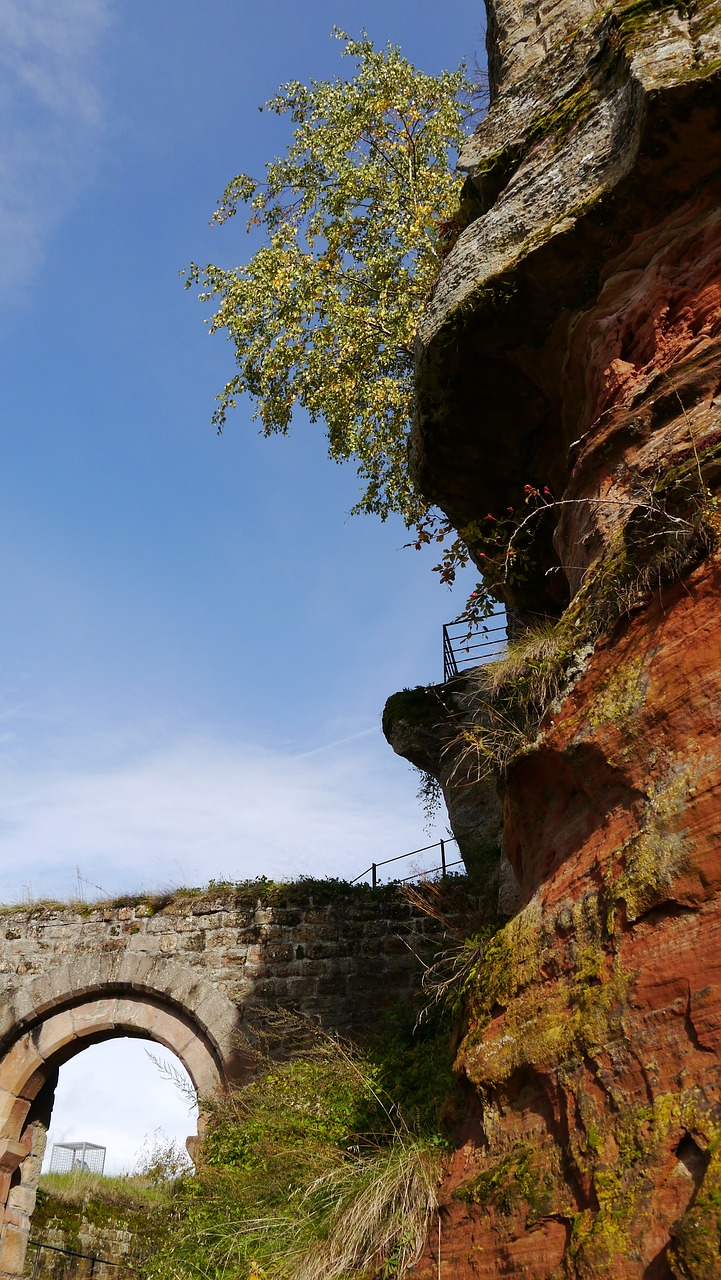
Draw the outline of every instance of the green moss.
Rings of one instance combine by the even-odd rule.
[[[455,1198],[463,1202],[496,1208],[502,1215],[509,1215],[524,1203],[528,1208],[528,1218],[533,1221],[547,1212],[552,1191],[552,1180],[548,1171],[539,1167],[537,1155],[529,1144],[517,1143],[512,1149],[470,1181],[460,1185],[455,1193]]]
[[[589,115],[597,99],[589,80],[576,91],[560,101],[549,111],[539,113],[531,119],[519,141],[483,156],[473,167],[473,177],[483,179],[502,173],[510,173],[518,164],[534,143],[543,138],[551,138],[557,147],[565,141],[574,125]]]
[[[619,1018],[627,1001],[631,977],[615,962],[599,984],[561,978],[546,986],[536,985],[510,1002],[505,1011],[501,1034],[498,1038],[489,1037],[477,1044],[470,1058],[469,1071],[475,1083],[495,1086],[506,1080],[519,1068],[555,1066],[597,1051],[623,1036]]]
[[[623,1258],[648,1231],[653,1210],[654,1167],[658,1161],[666,1168],[670,1144],[675,1147],[683,1133],[694,1133],[708,1148],[711,1158],[702,1186],[681,1224],[678,1236],[669,1251],[669,1258],[679,1269],[673,1273],[691,1280],[716,1280],[719,1276],[721,1197],[721,1169],[717,1160],[718,1128],[710,1117],[705,1099],[697,1089],[659,1095],[652,1103],[637,1107],[623,1107],[607,1121],[618,1154],[610,1164],[596,1159],[592,1171],[592,1184],[599,1209],[575,1215],[568,1253],[582,1273],[601,1277],[614,1274],[618,1259]]]
[[[624,44],[635,38],[653,21],[657,19],[660,14],[679,13],[685,16],[688,14],[688,5],[684,3],[677,3],[673,0],[632,0],[632,2],[614,11],[615,24]]]
[[[532,901],[515,916],[506,926],[495,933],[479,953],[478,961],[468,974],[465,989],[474,1015],[484,1025],[488,1022],[495,1006],[508,1004],[516,994],[534,981],[539,971],[541,947],[541,910],[538,902]]]
[[[108,1239],[108,1249],[112,1247],[115,1232],[129,1233],[133,1238],[130,1252],[135,1260],[151,1255],[160,1245],[172,1213],[172,1193],[169,1187],[162,1194],[159,1188],[124,1187],[123,1195],[127,1198],[121,1204],[114,1197],[120,1194],[116,1184],[123,1182],[129,1185],[138,1181],[133,1179],[107,1179],[109,1186],[106,1197],[96,1189],[79,1202],[60,1199],[40,1186],[32,1219],[32,1235],[35,1240],[51,1239],[54,1244],[60,1236],[63,1247],[83,1253],[87,1251],[87,1237],[89,1232],[100,1233],[94,1246],[101,1254],[104,1250],[103,1235]],[[132,1197],[134,1203],[127,1202]]]
[[[594,1125],[590,1125],[586,1132],[587,1145],[589,1150],[594,1156],[598,1155],[601,1149],[601,1135],[599,1129]]]
[[[492,938],[468,980],[467,989],[472,1027],[462,1049],[464,1068],[477,1087],[498,1086],[521,1068],[558,1066],[594,1052],[623,1035],[619,1020],[628,1000],[630,976],[609,952],[607,930],[608,906],[600,894],[589,894],[586,900],[560,912],[558,921],[542,922],[540,905],[534,901]],[[557,925],[568,932],[569,973],[545,977],[544,968],[550,961]],[[502,1011],[497,1034],[487,1033],[490,1022]]]
[[[449,696],[449,686],[437,686],[431,685],[406,688],[390,697],[387,701],[383,712],[382,725],[384,734],[389,737],[395,724],[400,721],[416,727],[434,727],[444,720],[448,714],[447,700]]]
[[[639,654],[625,663],[618,666],[612,671],[603,688],[590,705],[587,712],[587,718],[590,725],[596,727],[611,722],[622,730],[630,730],[636,715],[644,706],[649,682],[647,654]]]
[[[712,1145],[710,1162],[698,1194],[684,1219],[676,1240],[672,1243],[669,1253],[670,1260],[678,1269],[678,1274],[688,1280],[717,1280],[721,1275],[721,1148],[718,1137]]]
[[[443,257],[448,254],[464,230],[487,211],[514,171],[534,144],[542,138],[550,138],[557,148],[565,141],[574,125],[589,116],[597,97],[588,81],[581,88],[558,103],[549,111],[537,114],[529,123],[518,141],[484,155],[473,167],[473,175],[462,187],[457,211],[449,222],[445,223],[442,247]],[[499,300],[494,289],[494,304]]]
[[[688,838],[681,824],[689,793],[697,779],[699,768],[689,764],[675,770],[651,788],[637,831],[622,849],[623,869],[618,875],[610,868],[607,878],[609,890],[616,901],[624,901],[627,919],[633,922],[652,907],[672,894],[674,883],[688,866],[690,853]]]

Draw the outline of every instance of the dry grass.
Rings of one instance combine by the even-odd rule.
[[[415,911],[426,916],[439,924],[447,936],[458,941],[463,941],[487,922],[488,913],[484,904],[474,897],[466,875],[449,875],[448,879],[433,880],[429,879],[403,884],[399,891],[402,898],[410,904]]]
[[[506,652],[496,662],[481,666],[469,673],[465,691],[457,696],[461,705],[458,734],[448,743],[444,754],[453,761],[449,781],[458,785],[472,785],[505,772],[513,758],[537,736],[539,724],[550,704],[560,695],[565,682],[570,653],[564,632],[557,622],[544,621],[507,645]]]
[[[539,706],[547,706],[557,695],[560,690],[561,681],[556,662],[559,651],[559,630],[557,621],[545,620],[530,629],[522,636],[508,642],[505,652],[498,660],[473,672],[473,684],[476,695],[481,692],[491,699],[500,699],[511,686],[516,687],[520,680],[529,680],[531,696]]]
[[[351,1275],[366,1275],[392,1262],[394,1276],[400,1280],[419,1258],[428,1236],[432,1219],[438,1211],[437,1191],[440,1161],[437,1152],[430,1151],[426,1145],[397,1141],[392,1147],[372,1158],[343,1165],[317,1181],[307,1192],[307,1204],[317,1230],[318,1220],[325,1222],[326,1238],[290,1254],[287,1271],[288,1280],[338,1280]]]
[[[487,908],[470,897],[467,877],[458,877],[458,881],[423,881],[402,886],[402,895],[416,911],[423,913],[441,925],[449,941],[431,963],[425,965],[422,980],[422,987],[427,1000],[419,1012],[416,1025],[420,1025],[430,1014],[433,1006],[453,1004],[472,972],[483,958],[484,939],[494,929]]]
[[[132,1209],[139,1209],[164,1205],[168,1202],[169,1184],[164,1185],[146,1178],[132,1175],[111,1177],[76,1170],[66,1174],[43,1174],[40,1180],[40,1189],[54,1200],[67,1205],[80,1207],[90,1201],[101,1202],[111,1206]]]

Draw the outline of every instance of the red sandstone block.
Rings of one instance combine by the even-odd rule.
[[[0,1253],[0,1272],[10,1276],[21,1276],[23,1271],[28,1239],[27,1231],[8,1220]]]

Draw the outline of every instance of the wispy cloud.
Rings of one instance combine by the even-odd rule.
[[[407,767],[393,755],[378,733],[351,737],[324,750],[303,755],[197,735],[119,763],[67,769],[40,761],[14,765],[8,753],[0,777],[0,900],[15,901],[27,896],[70,896],[77,891],[77,873],[109,893],[204,882],[211,878],[292,877],[299,874],[355,876],[371,863],[427,843]]]
[[[77,198],[91,166],[104,116],[97,56],[101,40],[112,18],[113,0],[0,0],[0,299],[7,301],[19,297],[42,263],[50,233]]]

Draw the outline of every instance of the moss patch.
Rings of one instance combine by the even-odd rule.
[[[626,663],[615,668],[601,691],[589,707],[587,714],[588,723],[595,727],[611,722],[623,731],[629,730],[637,713],[644,706],[649,682],[647,669],[650,655],[640,654]]]
[[[679,1269],[673,1273],[691,1280],[718,1280],[721,1202],[721,1169],[717,1160],[718,1130],[699,1091],[690,1090],[659,1095],[651,1105],[622,1109],[609,1121],[618,1152],[613,1162],[596,1161],[591,1178],[599,1210],[585,1210],[574,1217],[569,1253],[579,1274],[597,1277],[614,1275],[618,1259],[627,1256],[648,1233],[653,1213],[654,1165],[677,1145],[684,1133],[693,1133],[711,1153],[709,1166],[699,1192],[681,1223],[679,1232],[668,1253]]]
[[[461,1185],[455,1192],[455,1198],[463,1202],[496,1208],[500,1213],[507,1216],[524,1204],[527,1208],[529,1221],[537,1219],[548,1211],[554,1184],[548,1170],[540,1166],[537,1154],[528,1143],[516,1143],[511,1150],[489,1166],[473,1179]]]
[[[581,902],[561,909],[556,919],[543,922],[539,903],[533,902],[492,938],[467,982],[471,1028],[459,1056],[467,1075],[478,1087],[498,1086],[523,1067],[553,1067],[591,1053],[624,1036],[620,1020],[626,1005],[631,978],[611,953],[609,930],[610,913],[605,897],[593,891]],[[566,934],[566,972],[547,973],[558,930]]]
[[[620,1018],[628,996],[630,977],[616,962],[599,982],[577,978],[571,981],[561,978],[542,987],[535,986],[514,999],[505,1010],[500,1036],[488,1037],[478,1043],[469,1055],[469,1073],[476,1084],[498,1086],[522,1067],[553,1067],[604,1048],[611,1042],[623,1038]]]
[[[720,1141],[717,1137],[712,1145],[710,1162],[698,1194],[683,1221],[677,1238],[669,1250],[670,1258],[678,1269],[678,1274],[688,1280],[721,1280],[721,1150]]]
[[[689,864],[690,849],[687,836],[681,824],[690,789],[696,780],[699,766],[685,765],[676,769],[651,789],[637,831],[622,851],[624,867],[620,874],[608,876],[609,889],[615,900],[624,902],[628,921],[634,921],[655,905],[672,896],[674,883]]]
[[[159,1247],[172,1213],[173,1186],[153,1187],[136,1178],[89,1179],[89,1185],[84,1195],[80,1185],[76,1186],[74,1198],[63,1198],[62,1178],[54,1178],[61,1195],[52,1194],[53,1177],[46,1176],[38,1192],[32,1219],[32,1238],[37,1241],[46,1241],[80,1253],[88,1253],[88,1239],[92,1240],[92,1251],[104,1256],[115,1257],[117,1246],[117,1234],[130,1234],[129,1253],[134,1260],[149,1256]]]

